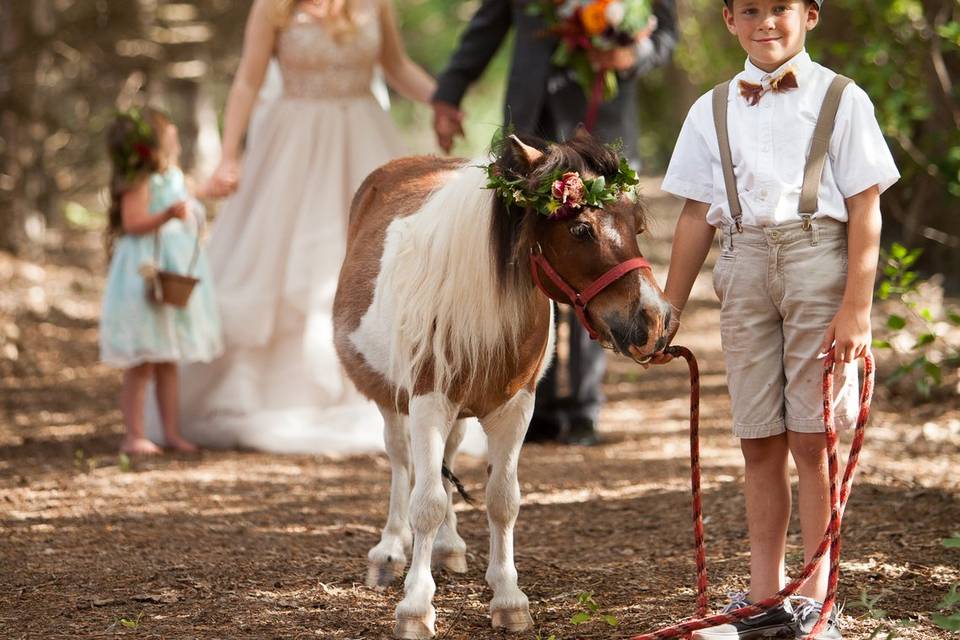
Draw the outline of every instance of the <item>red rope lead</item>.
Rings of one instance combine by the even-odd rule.
[[[833,418],[833,375],[834,359],[831,354],[824,361],[823,386],[824,422],[830,480],[831,515],[829,525],[814,555],[798,576],[775,595],[761,601],[725,614],[706,616],[708,597],[702,505],[699,434],[699,369],[694,355],[686,347],[672,346],[667,351],[671,356],[686,358],[690,372],[691,390],[690,431],[694,534],[696,549],[697,590],[697,619],[693,619],[649,633],[635,636],[630,640],[663,640],[689,635],[694,631],[733,622],[762,613],[780,604],[787,598],[795,594],[816,570],[824,556],[830,549],[830,569],[827,594],[822,609],[820,618],[807,639],[815,638],[826,623],[835,601],[839,579],[840,531],[844,511],[849,498],[854,474],[862,447],[873,392],[874,366],[872,355],[868,352],[864,355],[864,381],[860,397],[860,406],[851,447],[842,481],[838,487],[839,465],[837,455],[838,440]]]

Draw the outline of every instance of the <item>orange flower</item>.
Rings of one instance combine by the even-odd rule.
[[[607,28],[607,21],[605,15],[605,9],[610,0],[597,0],[581,10],[581,21],[587,34],[593,36],[601,33]]]

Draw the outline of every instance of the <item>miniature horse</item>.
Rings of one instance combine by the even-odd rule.
[[[360,187],[351,206],[347,249],[334,304],[335,345],[345,370],[361,392],[378,404],[385,421],[385,444],[393,472],[389,512],[380,542],[369,553],[368,585],[385,585],[402,573],[410,546],[413,558],[405,582],[405,596],[397,607],[395,635],[400,638],[432,638],[435,632],[431,561],[457,573],[466,571],[465,543],[457,533],[451,487],[441,480],[443,465],[450,466],[463,436],[464,418],[477,417],[487,436],[489,461],[486,504],[491,534],[486,580],[494,592],[490,607],[493,627],[518,632],[532,627],[527,596],[520,590],[513,557],[513,528],[519,509],[518,456],[533,408],[535,387],[554,349],[551,303],[535,286],[535,279],[548,296],[563,299],[563,288],[548,274],[534,274],[530,255],[540,253],[565,283],[580,292],[612,268],[630,260],[641,262],[636,236],[643,231],[644,209],[636,200],[624,197],[601,208],[578,208],[578,215],[560,221],[501,201],[487,186],[487,169],[456,159],[413,157],[394,161],[373,172]],[[590,301],[589,322],[601,343],[638,360],[665,346],[670,308],[648,268],[633,268]],[[539,140],[510,137],[496,160],[497,168],[529,179],[531,186],[560,169],[592,178],[617,174],[618,155],[582,131],[566,143],[547,145]]]

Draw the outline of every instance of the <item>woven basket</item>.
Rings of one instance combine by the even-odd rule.
[[[169,271],[159,271],[148,287],[147,297],[157,302],[182,308],[186,306],[191,294],[199,280],[193,277]]]
[[[158,270],[146,280],[146,294],[148,299],[157,303],[170,305],[181,308],[186,307],[191,294],[200,279],[188,275],[193,272],[200,250],[200,234],[198,230],[195,246],[186,274],[162,270]],[[154,260],[155,264],[159,262],[160,254],[160,233],[155,231],[154,240]],[[202,225],[204,220],[200,217],[199,221]]]

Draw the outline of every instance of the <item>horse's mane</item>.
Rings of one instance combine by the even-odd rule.
[[[470,384],[493,377],[515,354],[524,328],[523,322],[533,290],[514,286],[502,286],[492,263],[493,250],[489,230],[494,193],[486,188],[486,171],[472,161],[454,171],[451,177],[431,194],[415,214],[395,221],[388,233],[383,254],[393,253],[390,271],[382,273],[384,289],[391,292],[389,370],[398,392],[412,398],[419,382],[430,381],[431,390],[447,393],[457,384]]]
[[[471,386],[492,379],[515,359],[535,294],[525,258],[536,214],[516,207],[507,208],[486,185],[487,175],[481,161],[472,161],[454,170],[452,176],[431,194],[415,214],[395,221],[387,238],[383,254],[394,253],[389,272],[382,273],[385,289],[395,296],[391,303],[389,370],[398,392],[412,399],[419,384],[426,381],[433,392],[449,393],[455,384]],[[607,176],[615,176],[620,162],[616,152],[586,136],[576,136],[566,143],[549,145],[540,139],[524,136],[523,141],[546,154],[528,178],[535,185],[558,168]],[[497,146],[493,150],[499,170],[523,176],[530,171],[508,146]]]
[[[613,149],[596,141],[593,137],[576,135],[564,143],[552,144],[533,136],[523,135],[518,137],[526,144],[544,153],[544,157],[531,173],[526,166],[526,161],[511,151],[509,138],[501,137],[494,141],[492,148],[498,170],[505,175],[518,176],[527,175],[532,189],[557,169],[612,177],[617,173],[619,166],[619,157]],[[490,229],[492,246],[495,252],[495,264],[499,281],[504,287],[519,280],[525,282],[529,276],[526,259],[529,244],[522,241],[537,214],[525,212],[523,208],[515,206],[508,207],[498,198],[494,198]]]

